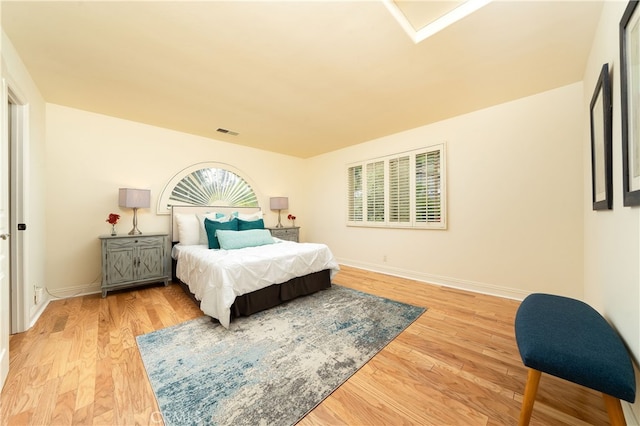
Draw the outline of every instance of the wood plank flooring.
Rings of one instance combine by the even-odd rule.
[[[513,320],[520,302],[431,285],[343,266],[333,283],[427,308],[427,312],[302,420],[299,425],[511,425],[517,424],[526,375],[515,344]],[[135,336],[201,316],[201,312],[176,284],[167,287],[157,286],[111,294],[105,299],[95,295],[52,301],[33,328],[10,338],[10,373],[0,397],[0,425],[106,425],[163,424],[136,345]],[[533,414],[531,425],[608,425],[604,403],[599,393],[543,374]]]

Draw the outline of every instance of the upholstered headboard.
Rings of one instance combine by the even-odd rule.
[[[222,214],[228,215],[234,212],[238,212],[244,214],[249,214],[258,212],[262,212],[260,207],[239,207],[217,206],[172,206],[171,213],[171,241],[175,243],[178,241],[178,232],[177,221],[175,220],[176,214],[201,214],[213,212],[224,213]]]

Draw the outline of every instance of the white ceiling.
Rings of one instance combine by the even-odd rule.
[[[127,2],[105,1],[1,1],[2,28],[14,45],[46,101],[247,146],[306,158],[522,97],[581,81],[602,5],[601,1],[495,1],[420,44],[414,44],[379,0],[362,1],[131,1]],[[398,6],[409,15],[412,10],[446,10],[460,2],[414,2],[400,1]],[[239,133],[236,137],[217,132],[218,127]],[[412,15],[410,20],[429,21],[426,16]]]

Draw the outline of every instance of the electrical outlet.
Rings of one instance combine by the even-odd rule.
[[[39,304],[42,300],[44,294],[44,290],[42,287],[38,287],[34,285],[34,304]]]

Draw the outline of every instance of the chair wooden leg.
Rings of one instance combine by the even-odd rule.
[[[541,371],[530,368],[528,374],[519,421],[519,426],[528,426],[529,424],[534,404],[541,375]]]
[[[619,399],[609,395],[603,393],[603,396],[609,417],[611,426],[626,426],[626,422],[622,408],[621,403]]]

